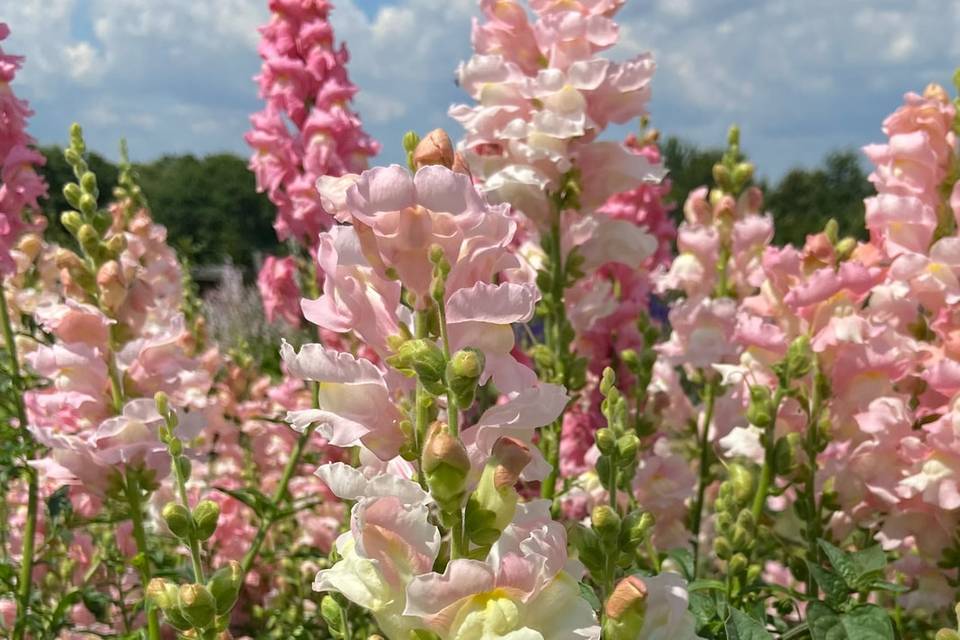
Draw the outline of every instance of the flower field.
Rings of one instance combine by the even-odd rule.
[[[249,168],[276,211],[274,229],[285,250],[262,261],[256,305],[221,290],[219,308],[204,298],[155,213],[123,143],[116,189],[102,189],[79,123],[65,133],[64,159],[74,176],[61,190],[68,207],[53,221],[41,213],[50,191],[17,82],[31,63],[0,47],[0,492],[0,635],[14,639],[657,640],[960,640],[960,227],[960,87],[911,87],[862,152],[871,170],[863,236],[844,235],[835,219],[797,245],[774,243],[774,222],[733,125],[711,178],[676,207],[649,103],[656,81],[654,56],[643,52],[615,62],[607,51],[622,38],[616,15],[626,0],[481,0],[471,36],[473,55],[455,69],[463,100],[448,109],[457,130],[410,131],[400,140],[373,140],[355,108],[347,48],[334,35],[327,0],[268,0],[272,16],[260,30],[259,110],[249,117]],[[218,342],[231,321],[270,336],[267,357],[252,344]],[[402,146],[406,165],[377,163],[382,146]],[[637,132],[618,140],[608,128],[638,121]],[[0,45],[17,26],[0,22]]]

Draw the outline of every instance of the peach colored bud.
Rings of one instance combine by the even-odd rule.
[[[805,257],[814,259],[825,264],[829,264],[833,262],[835,255],[834,247],[825,233],[820,233],[808,236],[804,248]]]
[[[419,168],[430,165],[441,165],[447,168],[452,168],[454,161],[454,151],[449,137],[444,130],[439,128],[430,132],[420,140],[413,153],[414,165]]]
[[[103,264],[100,268],[97,274],[97,285],[100,291],[100,300],[108,309],[117,309],[126,297],[126,290],[121,275],[120,265],[114,259]]]
[[[469,457],[463,444],[449,432],[448,425],[439,421],[432,424],[427,435],[423,453],[422,463],[424,471],[428,473],[444,464],[463,472],[468,472],[471,466]]]
[[[510,437],[500,437],[493,446],[492,453],[498,464],[494,472],[494,486],[499,489],[515,485],[518,481],[521,473],[531,460],[531,454],[528,446],[520,440]]]
[[[605,604],[605,611],[607,616],[613,619],[620,619],[627,611],[643,606],[647,597],[647,591],[646,586],[642,579],[637,576],[629,576],[624,578],[618,583]]]
[[[36,234],[31,233],[23,236],[18,243],[18,249],[27,256],[30,261],[33,261],[39,253],[43,246],[42,239]]]
[[[74,252],[67,249],[62,248],[58,248],[54,257],[54,261],[58,269],[67,269],[69,270],[84,266],[81,260]]]
[[[753,186],[745,190],[741,196],[741,203],[744,211],[755,212],[759,212],[763,205],[763,192],[757,187]]]
[[[940,85],[936,83],[932,83],[927,85],[923,93],[923,97],[927,99],[932,99],[946,104],[950,102],[950,97],[946,90]]]

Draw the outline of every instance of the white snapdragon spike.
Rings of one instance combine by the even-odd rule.
[[[341,559],[332,567],[317,573],[313,588],[318,591],[337,591],[356,604],[370,611],[383,631],[391,638],[400,638],[419,625],[417,619],[405,615],[406,587],[415,577],[431,570],[440,548],[440,532],[429,520],[430,496],[414,482],[389,474],[380,474],[369,477],[343,463],[334,463],[322,466],[317,472],[335,495],[342,499],[357,501],[351,512],[351,528],[337,539],[336,547]]]

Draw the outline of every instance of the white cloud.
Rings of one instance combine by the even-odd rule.
[[[620,15],[622,41],[610,54],[619,60],[648,49],[657,57],[658,70],[653,89],[652,120],[661,130],[705,144],[722,144],[728,123],[741,123],[745,147],[766,174],[778,174],[795,162],[812,163],[833,147],[864,144],[879,137],[880,122],[907,90],[920,90],[930,81],[948,82],[960,51],[960,4],[951,0],[916,0],[908,4],[889,0],[655,0],[629,0]],[[72,118],[85,120],[92,148],[113,150],[120,135],[128,136],[135,158],[185,151],[200,153],[227,149],[247,153],[241,136],[248,127],[248,113],[260,107],[252,77],[259,68],[257,27],[269,18],[265,0],[17,0],[3,11],[14,32],[4,48],[28,56],[16,89],[30,99],[37,113],[32,130],[43,142],[62,142]],[[470,54],[470,18],[477,13],[477,0],[381,0],[375,12],[367,0],[337,0],[332,18],[338,41],[346,41],[352,56],[348,72],[361,90],[355,102],[368,130],[385,145],[381,161],[400,161],[402,132],[444,126],[456,137],[461,131],[446,115],[448,104],[466,99],[453,82],[453,69]]]

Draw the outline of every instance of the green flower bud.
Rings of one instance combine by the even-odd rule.
[[[342,609],[340,605],[333,596],[328,594],[323,597],[321,601],[321,615],[328,626],[332,630],[340,630],[342,625]]]
[[[835,250],[839,260],[842,261],[848,260],[856,248],[858,243],[856,239],[852,237],[845,237],[836,244]]]
[[[61,215],[60,220],[63,226],[74,235],[77,235],[83,223],[83,221],[79,213],[75,211],[64,211]]]
[[[192,471],[192,464],[188,458],[181,456],[176,459],[176,464],[178,464],[180,472],[184,479],[188,479],[191,475]]]
[[[73,148],[67,148],[64,152],[64,157],[67,162],[72,166],[77,166],[84,162],[80,152]]]
[[[188,539],[192,532],[193,524],[193,520],[189,511],[184,505],[176,502],[168,502],[163,508],[161,514],[169,530],[177,537],[181,539]]]
[[[78,208],[82,214],[88,218],[92,217],[95,213],[97,209],[97,200],[90,193],[83,193],[79,201],[79,206]]]
[[[620,437],[617,441],[617,446],[618,458],[621,460],[631,461],[636,459],[637,453],[639,446],[639,439],[635,434],[629,433]]]
[[[726,559],[730,558],[733,552],[733,549],[728,538],[724,536],[719,536],[714,539],[713,547],[715,553],[719,559]]]
[[[236,561],[231,561],[229,565],[218,570],[208,580],[207,587],[216,601],[216,610],[218,615],[224,615],[232,609],[238,598],[243,579],[243,573],[240,564]]]
[[[594,529],[604,542],[609,542],[616,541],[620,532],[621,518],[614,509],[608,505],[598,505],[593,510],[591,514],[591,523]]]
[[[735,553],[730,559],[728,563],[728,572],[734,574],[740,574],[747,570],[749,562],[746,556],[742,553]]]
[[[216,613],[216,602],[213,596],[205,586],[197,584],[186,584],[180,586],[178,593],[178,608],[184,619],[196,628],[205,629],[213,623]]]
[[[621,540],[621,547],[636,547],[642,544],[648,535],[652,530],[655,523],[655,518],[651,513],[639,510],[635,510],[626,515],[622,523],[620,536]]]
[[[419,380],[430,393],[439,395],[445,392],[444,376],[446,361],[442,351],[434,342],[424,339],[406,340],[397,350],[395,354],[387,358],[387,363],[403,374],[409,377],[417,376]]]
[[[412,154],[420,140],[420,136],[413,130],[407,132],[403,135],[402,142],[403,149],[407,152]]]
[[[156,607],[165,610],[175,607],[178,602],[178,591],[177,586],[161,578],[154,578],[149,583],[147,587],[146,594],[147,599]]]
[[[753,497],[754,489],[754,476],[749,469],[737,463],[732,463],[727,466],[728,478],[726,484],[731,487],[734,498],[738,504],[743,504]]]
[[[220,513],[220,507],[218,503],[210,500],[203,500],[194,508],[193,517],[197,538],[202,541],[211,537],[216,530]]]
[[[164,392],[159,391],[155,394],[154,399],[157,410],[160,415],[166,417],[169,412],[169,398]]]
[[[472,348],[468,348],[456,352],[452,357],[446,368],[446,377],[448,384],[449,390],[459,408],[468,408],[473,404],[479,379],[485,365],[485,360],[482,352]]]
[[[960,634],[956,631],[947,628],[943,628],[938,631],[935,636],[935,640],[960,640]]]
[[[805,334],[796,338],[789,346],[786,359],[788,375],[792,378],[796,379],[805,375],[810,371],[812,364],[812,351],[809,337]]]
[[[749,422],[757,427],[764,428],[772,424],[774,417],[774,411],[770,389],[762,385],[752,385],[750,388],[750,401],[746,416]]]
[[[422,459],[422,468],[431,494],[443,512],[453,512],[461,507],[465,493],[467,476],[471,467],[469,457],[465,448],[461,441],[450,433],[447,425],[436,421],[431,427],[425,442]]]
[[[609,455],[615,451],[617,446],[617,440],[612,430],[608,428],[600,428],[595,435],[596,443],[599,450],[602,454]]]
[[[831,244],[836,245],[839,238],[839,225],[836,219],[830,218],[827,222],[824,228],[824,233]]]
[[[743,187],[745,185],[752,179],[754,172],[754,164],[747,162],[740,162],[735,165],[732,176],[734,186],[738,189]]]
[[[635,349],[627,349],[622,351],[620,355],[621,359],[628,369],[635,374],[639,372],[640,368],[640,359]]]
[[[718,163],[713,165],[712,172],[713,179],[716,184],[724,190],[730,190],[731,184],[731,174],[728,168],[724,164]]]
[[[95,229],[90,224],[83,224],[79,229],[77,233],[77,238],[82,248],[88,255],[95,256],[99,253],[99,245],[100,239]]]
[[[618,583],[604,604],[604,613],[603,636],[604,640],[633,640],[639,637],[643,626],[646,609],[647,590],[644,581],[638,576],[627,576]]]
[[[95,173],[88,171],[81,176],[80,185],[85,193],[89,193],[95,197],[98,195],[97,179]]]
[[[79,208],[80,204],[80,198],[82,197],[83,193],[79,185],[71,182],[63,186],[63,194],[68,203],[75,208]]]
[[[606,367],[603,371],[600,386],[601,394],[606,397],[610,395],[611,391],[615,389],[616,377],[615,373],[612,368]]]

